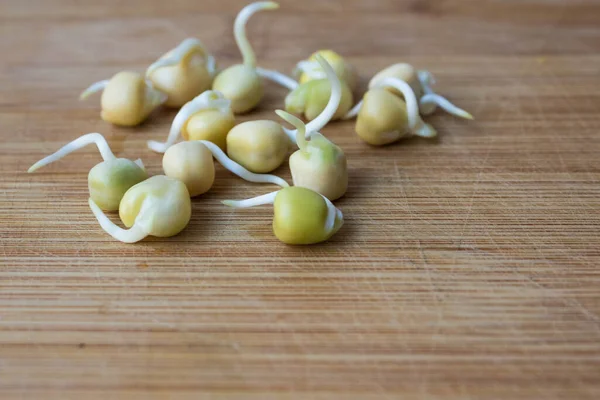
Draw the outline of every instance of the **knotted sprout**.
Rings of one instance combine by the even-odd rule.
[[[122,242],[129,243],[138,242],[147,236],[168,237],[176,235],[186,227],[191,217],[191,203],[189,194],[185,184],[180,181],[162,175],[158,175],[147,179],[130,188],[123,197],[119,206],[119,215],[122,222],[128,229],[121,228],[108,219],[92,198],[89,199],[89,206],[103,229],[114,238]]]
[[[239,49],[243,57],[243,64],[234,65],[220,72],[216,77],[213,83],[213,90],[217,90],[224,94],[227,99],[231,100],[231,107],[234,113],[244,113],[256,107],[262,98],[264,90],[262,80],[256,69],[256,58],[253,50],[246,36],[245,28],[248,20],[255,13],[261,10],[271,10],[276,9],[280,6],[276,2],[267,1],[265,2],[255,2],[243,8],[238,15],[234,24],[234,36]]]
[[[220,92],[209,90],[204,92],[183,106],[175,117],[171,126],[168,138],[165,142],[148,141],[148,147],[155,152],[163,153],[176,142],[180,134],[187,140],[207,140],[214,143],[224,150],[226,149],[226,138],[228,133],[235,124],[235,119],[230,107],[230,101],[226,99]]]
[[[166,101],[167,96],[154,88],[147,82],[141,74],[134,72],[124,71],[116,74],[109,80],[105,80],[94,83],[83,92],[80,96],[80,100],[84,100],[92,94],[97,92],[103,90],[101,101],[101,117],[103,120],[116,125],[125,126],[135,126],[141,123],[148,117],[150,113],[160,105]]]
[[[438,134],[433,127],[422,120],[419,114],[418,104],[414,93],[409,84],[396,78],[385,78],[379,82],[378,87],[369,90],[364,96],[362,106],[359,111],[356,123],[356,133],[366,142],[373,145],[384,145],[394,142],[407,135],[412,134],[423,137],[433,137]],[[404,100],[384,88],[391,87],[403,94]]]
[[[78,138],[67,144],[54,153],[37,162],[28,169],[29,173],[60,159],[69,154],[90,144],[96,145],[104,161],[93,167],[88,173],[88,186],[91,199],[101,208],[108,211],[113,211],[119,209],[119,204],[123,196],[128,189],[147,178],[147,173],[141,160],[132,161],[127,159],[115,157],[104,137],[98,133],[89,133]]]
[[[201,93],[210,88],[216,72],[216,65],[214,57],[208,53],[200,40],[193,38],[186,38],[178,46],[167,53],[146,69],[146,78],[152,83],[154,87],[163,92],[168,96],[164,106],[178,108],[188,102]]]
[[[433,92],[431,86],[435,81],[431,73],[427,71],[421,70],[417,71],[412,65],[405,63],[399,63],[390,66],[377,73],[369,83],[369,89],[372,89],[383,86],[381,84],[386,78],[394,78],[405,82],[410,86],[419,102],[419,111],[421,115],[431,115],[436,109],[438,105],[447,112],[458,117],[468,119],[473,119],[472,115],[466,111],[457,107],[441,96]],[[362,106],[362,100],[352,108],[343,118],[348,119],[355,117]],[[399,96],[403,95],[400,91],[388,85],[386,89]]]
[[[351,90],[353,91],[356,87],[358,80],[357,74],[355,69],[352,65],[345,61],[343,57],[337,53],[331,50],[319,50],[311,55],[308,60],[300,61],[297,65],[294,74],[301,84],[314,80],[318,80],[326,78],[326,73],[320,64],[317,60],[317,56],[323,57],[332,67],[339,79],[346,83]]]
[[[274,204],[273,232],[278,239],[287,244],[297,245],[318,243],[330,239],[343,225],[343,213],[333,205],[330,200],[315,191],[301,187],[288,187],[272,193],[241,201],[222,201],[225,205],[237,208],[244,208],[268,204]]]
[[[211,188],[214,182],[215,172],[213,157],[224,167],[238,176],[250,182],[263,183],[272,183],[284,187],[289,186],[287,182],[281,178],[273,175],[255,174],[247,170],[237,163],[228,158],[224,152],[212,142],[202,140],[194,141],[182,142],[170,147],[164,154],[162,163],[164,172],[166,176],[182,181],[187,187],[191,197],[197,196],[206,192]]]

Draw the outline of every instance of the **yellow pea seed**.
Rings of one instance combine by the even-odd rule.
[[[250,171],[257,173],[265,173],[273,171],[282,164],[289,151],[290,141],[280,124],[270,120],[247,121],[234,127],[227,136],[227,152],[230,158],[238,163]]]

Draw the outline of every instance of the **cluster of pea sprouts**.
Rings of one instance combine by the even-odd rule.
[[[258,67],[256,57],[245,32],[246,23],[255,12],[279,8],[277,2],[254,2],[241,10],[234,23],[234,35],[244,62],[219,70],[215,59],[198,39],[188,38],[149,66],[143,74],[125,70],[91,85],[80,96],[81,100],[102,91],[101,116],[105,121],[122,126],[135,126],[141,123],[159,106],[179,108],[165,142],[148,140],[148,149],[163,154],[163,175],[149,177],[140,159],[133,161],[115,156],[103,136],[97,132],[83,135],[33,165],[32,172],[90,144],[96,144],[103,160],[88,173],[89,206],[102,228],[115,239],[127,243],[137,242],[148,236],[167,237],[180,233],[190,221],[192,209],[190,198],[201,195],[212,188],[215,177],[214,160],[245,181],[279,185],[281,189],[252,199],[223,201],[224,205],[239,208],[268,204],[274,205],[273,230],[278,239],[289,244],[311,244],[329,239],[343,224],[343,213],[331,202],[345,195],[348,184],[347,160],[344,151],[319,132],[332,120],[355,118],[357,135],[369,144],[384,145],[409,135],[433,137],[437,131],[421,118],[432,113],[439,107],[458,117],[472,119],[471,115],[432,90],[433,77],[428,71],[416,70],[408,64],[396,64],[382,71],[374,77],[364,98],[354,104],[353,99],[357,78],[355,69],[334,51],[323,50],[298,63],[294,72],[295,79],[277,71]],[[285,111],[277,109],[276,114],[296,129],[290,129],[272,120],[257,120],[236,124],[235,115],[253,110],[260,102],[264,94],[263,79],[270,80],[290,90],[285,100]],[[294,186],[270,173],[283,164],[291,147],[299,147],[288,159]],[[125,229],[111,221],[104,211],[117,211]],[[306,123],[292,114],[303,115],[310,122]]]

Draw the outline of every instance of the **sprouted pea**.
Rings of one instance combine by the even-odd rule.
[[[415,94],[409,84],[396,78],[386,78],[380,81],[379,86],[369,90],[365,95],[356,122],[356,133],[366,142],[373,145],[385,145],[396,141],[403,137],[411,134],[423,137],[433,137],[438,134],[433,127],[422,120],[419,114],[419,109]],[[403,94],[403,99],[384,88],[391,87]]]
[[[215,171],[213,157],[222,165],[227,169],[247,181],[259,183],[272,183],[286,188],[289,184],[283,179],[273,175],[259,174],[254,174],[232,160],[217,146],[212,142],[200,140],[201,141],[193,141],[181,142],[170,147],[164,154],[162,163],[164,172],[166,176],[180,180],[186,185],[191,197],[195,197],[208,191],[213,186],[215,175]]]
[[[295,143],[297,131],[284,128],[278,123],[268,120],[247,121],[234,127],[227,136],[227,152],[230,158],[254,173],[268,173],[279,167],[284,161],[290,148],[290,143]],[[330,121],[337,109],[341,98],[341,86],[334,84],[329,101],[322,111],[317,117],[307,124],[306,128],[307,134],[319,131]],[[332,75],[335,75],[324,59],[318,57],[325,67],[330,69]]]
[[[313,132],[310,136],[310,140],[305,139],[305,124],[299,119],[292,115],[280,110],[275,111],[280,117],[296,127],[298,131],[296,138],[299,149],[290,156],[289,164],[294,186],[305,187],[319,193],[333,201],[343,196],[347,190],[348,182],[347,160],[344,151],[318,132]]]
[[[272,171],[279,167],[284,161],[290,148],[291,143],[283,128],[279,123],[269,120],[258,120],[244,122],[231,129],[226,138],[227,144],[227,153],[230,158],[241,165],[245,168],[255,173],[267,173]]]
[[[164,106],[178,108],[188,102],[201,93],[210,88],[216,72],[216,65],[214,57],[208,53],[200,40],[193,38],[186,38],[178,46],[167,53],[146,69],[146,78],[159,90],[168,96]]]
[[[221,149],[226,150],[226,138],[228,133],[235,124],[235,119],[230,107],[230,100],[225,99],[221,93],[216,91],[209,90],[204,92],[183,106],[175,117],[172,123],[166,142],[148,141],[148,147],[155,152],[163,153],[178,140],[180,134],[187,140],[207,140],[217,144]]]
[[[123,126],[136,126],[143,122],[153,110],[166,101],[168,96],[152,87],[150,83],[146,82],[141,74],[134,72],[124,71],[116,74],[109,80],[105,80],[94,83],[83,92],[80,96],[80,100],[84,100],[93,93],[103,90],[101,101],[101,118],[106,121],[113,124]]]
[[[346,83],[351,90],[355,90],[358,80],[357,74],[354,67],[350,64],[341,56],[337,53],[331,50],[319,50],[311,55],[308,60],[300,61],[297,65],[294,74],[301,84],[314,80],[318,80],[326,78],[325,72],[321,66],[317,61],[317,55],[321,56],[331,65],[339,79]]]
[[[438,106],[447,112],[458,117],[468,119],[473,119],[472,115],[466,111],[456,106],[443,97],[433,92],[431,85],[435,82],[431,73],[427,71],[421,70],[417,71],[412,65],[405,63],[399,63],[390,66],[377,73],[369,83],[369,89],[380,87],[383,80],[389,78],[394,78],[405,82],[410,86],[418,100],[420,114],[425,116],[433,113]],[[362,101],[359,101],[342,119],[348,119],[356,117],[362,105]],[[402,96],[402,93],[389,85],[385,88],[398,96]]]
[[[248,5],[241,10],[236,19],[234,25],[234,36],[243,58],[243,64],[234,65],[220,72],[216,77],[213,83],[213,90],[221,91],[227,99],[231,100],[231,107],[234,113],[243,113],[251,110],[256,107],[262,98],[264,92],[262,80],[256,69],[256,58],[253,50],[247,38],[245,28],[248,20],[255,13],[261,10],[272,10],[280,7],[277,3],[269,1],[257,2]]]
[[[306,132],[307,127],[301,120],[286,112],[279,110],[275,111],[281,118],[296,127],[296,143],[300,149],[290,156],[289,163],[294,185],[308,188],[321,194],[332,201],[344,195],[347,189],[348,183],[347,161],[343,151],[319,132],[320,126],[330,118],[340,101],[341,95],[341,83],[336,73],[326,61],[319,58],[324,64],[323,69],[332,87],[328,113],[319,126],[311,125],[312,131]]]
[[[329,239],[343,226],[343,213],[333,205],[330,200],[315,191],[301,187],[289,187],[268,194],[245,200],[237,201],[225,200],[223,204],[237,208],[244,208],[268,204],[274,204],[273,231],[278,239],[286,244],[299,245],[319,243]]]
[[[178,180],[162,175],[158,175],[147,179],[130,188],[124,195],[119,206],[119,216],[124,225],[130,229],[123,229],[112,222],[102,211],[90,196],[89,206],[102,228],[115,239],[125,243],[135,243],[148,236],[165,237],[174,236],[183,230],[189,222],[191,217],[191,205],[190,196],[185,184]]]
[[[147,178],[147,173],[141,160],[132,161],[127,159],[115,157],[104,137],[98,133],[89,133],[78,138],[67,144],[54,153],[37,162],[29,168],[28,173],[33,172],[42,167],[60,159],[69,154],[90,144],[96,145],[104,161],[93,167],[88,173],[88,185],[90,196],[99,207],[108,211],[116,211],[123,196],[128,189]]]

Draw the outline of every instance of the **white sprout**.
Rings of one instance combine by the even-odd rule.
[[[256,58],[253,50],[247,38],[245,28],[250,17],[257,12],[263,10],[271,10],[276,9],[279,7],[278,3],[267,1],[262,2],[256,2],[248,5],[239,12],[234,23],[234,34],[237,45],[242,55],[244,65],[254,68],[256,65]]]
[[[447,112],[458,117],[472,120],[473,116],[469,113],[453,104],[445,98],[435,93],[431,87],[435,82],[433,75],[427,71],[421,70],[416,74],[423,90],[424,94],[419,100],[421,112],[424,115],[432,114],[438,106]]]
[[[145,213],[149,206],[149,202],[143,201],[142,206],[133,226],[129,229],[124,229],[118,226],[111,221],[94,201],[90,196],[88,203],[93,213],[103,230],[117,240],[126,243],[134,243],[146,238],[149,234],[138,222],[138,220],[142,220]]]
[[[217,109],[222,112],[226,112],[229,108],[231,102],[223,96],[223,94],[217,91],[207,90],[195,98],[184,105],[177,114],[173,120],[167,140],[164,142],[160,142],[151,140],[147,142],[148,147],[152,150],[159,153],[163,153],[176,142],[184,125],[192,116],[200,111],[208,109]]]
[[[277,71],[257,67],[256,70],[257,74],[263,78],[270,80],[291,91],[298,87],[299,83],[290,77]]]
[[[364,102],[362,98],[352,109],[347,112],[347,114],[342,117],[342,120],[347,120],[356,117],[360,111]]]
[[[206,146],[216,160],[228,170],[241,178],[251,182],[260,183],[271,183],[283,187],[287,187],[290,185],[283,179],[274,175],[266,174],[257,174],[251,172],[236,162],[232,160],[215,144],[209,141],[199,140],[199,142]]]
[[[263,205],[269,204],[273,204],[276,196],[280,191],[276,191],[270,193],[249,199],[241,200],[226,200],[222,201],[222,204],[235,208],[246,208]]]
[[[325,223],[325,230],[328,234],[333,229],[335,224],[336,218],[342,221],[343,217],[342,211],[335,207],[331,201],[325,196],[321,195],[325,202],[327,206],[327,215]]]
[[[411,128],[415,126],[419,117],[419,107],[414,92],[408,83],[398,78],[388,77],[379,81],[374,87],[379,88],[391,87],[401,92],[407,105],[407,112],[409,120],[409,125]],[[364,102],[363,98],[341,119],[347,120],[356,117],[360,111]]]
[[[333,69],[325,59],[321,55],[317,54],[315,58],[325,72],[331,86],[330,98],[324,110],[314,119],[306,124],[306,131],[305,136],[309,138],[312,134],[321,130],[332,118],[335,114],[340,104],[342,93],[342,88],[341,83],[337,75]],[[283,128],[285,133],[287,134],[291,141],[296,142],[297,130],[290,130],[286,128]]]
[[[408,118],[409,126],[412,129],[418,124],[421,119],[419,113],[419,108],[416,97],[413,90],[409,84],[404,81],[397,78],[387,77],[377,83],[376,87],[384,88],[386,87],[390,87],[400,91],[404,98]]]
[[[104,137],[99,133],[90,133],[80,137],[65,145],[54,153],[37,162],[28,169],[29,173],[33,172],[38,169],[62,158],[69,154],[90,144],[96,144],[101,155],[104,161],[115,159],[115,157]]]
[[[139,159],[137,159],[133,162],[141,168],[141,169],[145,170],[145,166],[142,161],[142,160],[138,158]]]
[[[305,60],[298,62],[294,71],[294,75],[299,75],[303,73],[307,75],[311,79],[323,79],[327,77],[326,72],[321,69],[320,64],[313,60]]]
[[[307,148],[308,143],[305,136],[306,134],[306,126],[303,121],[293,115],[286,112],[282,110],[276,110],[275,112],[278,116],[286,121],[292,125],[296,128],[296,133],[295,140],[297,145],[301,151],[305,152]]]
[[[81,93],[80,97],[80,100],[84,100],[92,94],[104,90],[107,86],[110,80],[102,80],[97,82],[96,82],[91,85]]]
[[[208,54],[201,41],[195,38],[187,38],[180,43],[172,52],[169,56],[159,59],[149,66],[146,71],[146,77],[149,77],[153,72],[162,67],[176,65],[187,55],[194,50],[199,50],[204,54]],[[214,57],[207,55],[206,58],[206,67],[211,77],[214,76],[216,68]]]

